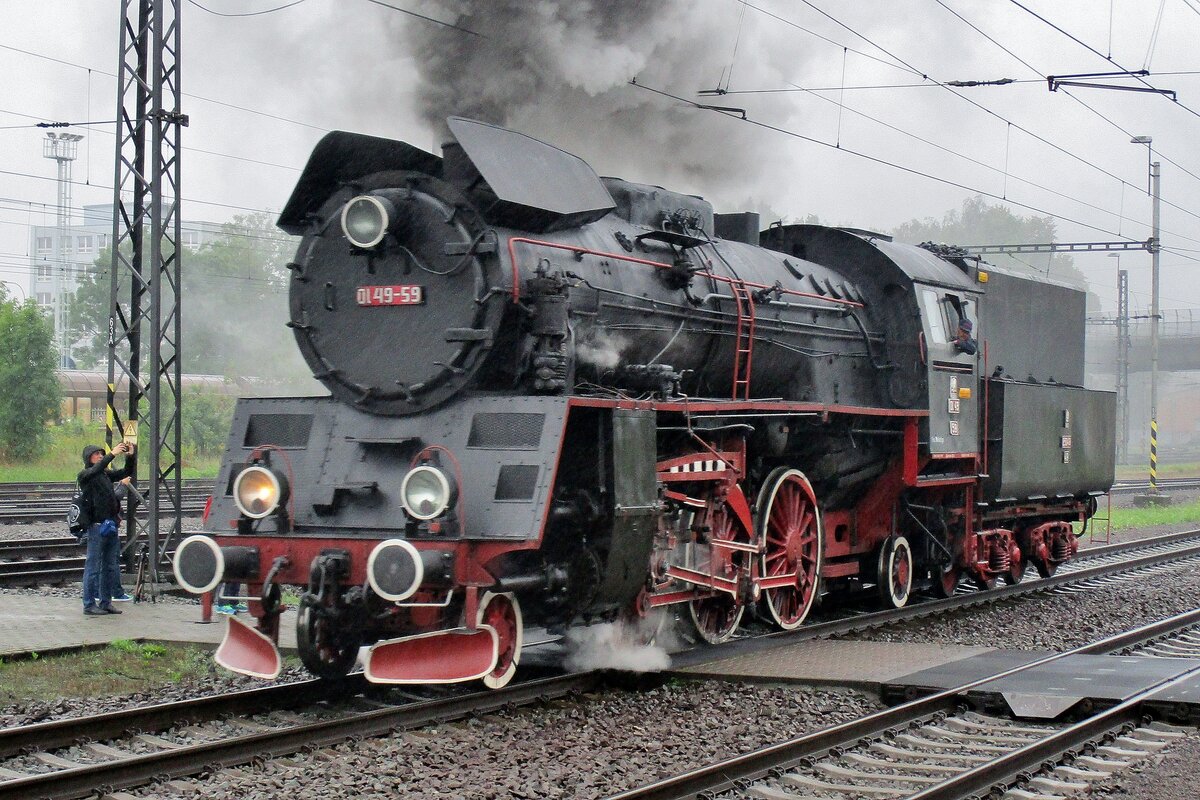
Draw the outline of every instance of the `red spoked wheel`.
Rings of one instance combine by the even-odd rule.
[[[710,596],[694,599],[689,604],[689,615],[697,632],[709,644],[719,644],[729,640],[735,632],[744,612],[744,606],[738,604],[736,598],[726,593],[717,593]]]
[[[880,596],[885,604],[893,608],[900,608],[905,606],[910,596],[913,572],[913,559],[911,547],[905,536],[892,536],[885,540],[880,547],[877,569],[877,583]]]
[[[823,550],[822,524],[815,494],[808,480],[798,469],[778,468],[769,475],[760,492],[757,505],[757,534],[764,547],[761,558],[761,578],[766,582],[789,575],[795,579],[786,585],[763,589],[763,601],[769,614],[781,629],[790,630],[799,627],[809,614],[817,597]]]
[[[1015,542],[1011,542],[1009,551],[1010,563],[1009,570],[1001,575],[1006,584],[1013,585],[1019,583],[1023,578],[1027,563],[1021,550]]]
[[[945,568],[934,567],[932,585],[933,594],[941,598],[948,598],[954,595],[963,573],[959,567],[951,565]]]
[[[711,644],[717,644],[730,640],[737,628],[745,610],[734,594],[718,591],[709,595],[695,598],[689,602],[689,615],[697,632],[703,640]],[[745,540],[728,508],[720,501],[712,501],[707,512],[707,524],[710,540],[741,541]],[[735,579],[738,573],[736,562],[743,554],[710,544],[708,564],[697,564],[697,569],[727,579]]]
[[[523,619],[519,603],[511,593],[497,594],[486,592],[479,601],[479,608],[476,621],[478,625],[486,625],[491,627],[498,633],[498,656],[496,665],[492,672],[482,678],[484,685],[492,689],[497,689],[507,685],[515,673],[520,657],[523,640]]]
[[[639,647],[654,645],[664,630],[669,613],[665,608],[653,608],[650,604],[650,593],[644,588],[639,594],[632,607],[626,609],[618,618],[618,623],[622,630],[623,640]]]

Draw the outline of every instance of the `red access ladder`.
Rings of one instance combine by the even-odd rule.
[[[730,284],[736,304],[737,313],[732,391],[732,399],[749,400],[755,325],[755,306],[753,298],[743,282],[739,280],[733,280]]]

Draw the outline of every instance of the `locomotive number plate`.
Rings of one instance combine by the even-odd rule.
[[[423,287],[418,285],[377,285],[375,286],[361,286],[356,289],[356,301],[359,306],[371,307],[378,306],[416,305],[424,303]]]

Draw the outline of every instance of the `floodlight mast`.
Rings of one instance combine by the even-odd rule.
[[[66,298],[67,290],[65,272],[69,250],[68,231],[71,221],[72,187],[72,163],[77,157],[78,142],[85,137],[77,134],[48,132],[43,144],[43,157],[56,160],[58,195],[55,262],[51,270],[52,282],[52,305],[55,341],[58,352],[59,369],[66,368],[70,362],[70,342],[66,329]]]

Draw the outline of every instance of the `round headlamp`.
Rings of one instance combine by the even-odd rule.
[[[361,195],[351,199],[342,209],[341,224],[345,236],[354,246],[364,249],[373,248],[382,241],[394,219],[394,206],[386,199],[371,195]]]
[[[449,480],[442,471],[432,466],[424,465],[413,468],[408,473],[401,484],[401,497],[404,508],[412,518],[422,521],[427,521],[442,515],[450,505],[452,492]]]
[[[273,513],[284,499],[287,489],[287,480],[269,468],[259,465],[252,465],[241,471],[235,479],[233,487],[234,503],[242,514],[252,519],[261,519]]]

